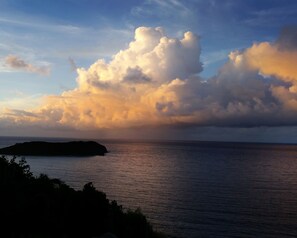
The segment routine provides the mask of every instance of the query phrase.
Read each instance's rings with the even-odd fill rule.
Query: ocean
[[[226,143],[167,141],[147,141],[101,140],[97,142],[105,145],[110,152],[106,156],[84,157],[25,157],[35,176],[43,172],[51,177],[59,178],[76,189],[81,189],[85,183],[92,182],[97,189],[105,192],[110,200],[116,200],[125,208],[135,209],[139,207],[156,229],[167,234],[171,237],[182,238],[215,237],[297,237],[297,145],[260,144],[246,143]],[[0,148],[19,142],[37,140],[56,141],[61,139],[28,138],[0,137]]]

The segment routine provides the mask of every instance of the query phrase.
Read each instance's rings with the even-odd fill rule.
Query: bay
[[[83,157],[39,157],[27,156],[26,160],[35,176],[43,172],[51,177],[59,178],[76,189],[81,189],[85,183],[92,182],[98,190],[104,191],[110,200],[116,200],[126,208],[137,209],[139,206],[156,229],[173,237],[187,237],[191,238],[202,237],[297,237],[297,145],[258,144],[248,143],[223,143],[172,141],[139,141],[117,140],[101,140],[97,142],[104,144],[110,152],[105,156]],[[0,148],[19,142],[36,140],[57,141],[64,141],[64,139],[0,137]]]

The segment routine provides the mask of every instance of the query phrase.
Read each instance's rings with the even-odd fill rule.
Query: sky
[[[0,136],[33,136],[103,138],[203,140],[297,143],[297,25],[297,1],[293,0],[141,0],[54,0],[0,0]]]

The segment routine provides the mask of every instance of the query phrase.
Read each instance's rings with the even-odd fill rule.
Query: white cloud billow
[[[182,39],[170,38],[166,36],[162,28],[139,27],[135,32],[135,39],[130,43],[128,48],[115,54],[110,63],[100,59],[86,69],[78,67],[77,88],[63,93],[57,96],[46,97],[43,106],[27,113],[2,113],[2,120],[10,119],[19,123],[42,124],[54,126],[68,126],[80,129],[101,128],[127,128],[141,126],[180,126],[184,125],[205,126],[234,126],[238,127],[261,126],[296,125],[297,117],[297,73],[295,65],[297,61],[297,53],[296,48],[288,48],[291,43],[283,37],[275,43],[266,42],[255,44],[243,51],[235,51],[230,53],[229,60],[219,71],[216,76],[205,80],[198,75],[202,70],[202,65],[200,61],[200,44],[199,37],[191,32],[186,32]],[[286,31],[286,35],[293,36]],[[287,43],[284,47],[282,41]]]

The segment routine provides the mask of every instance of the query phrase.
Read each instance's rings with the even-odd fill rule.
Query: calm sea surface
[[[297,237],[297,146],[286,145],[241,144],[219,143],[184,142],[151,142],[107,141],[101,140],[100,143],[104,144],[110,152],[106,156],[86,157],[25,157],[35,175],[45,173],[52,177],[60,178],[76,189],[81,189],[85,183],[92,181],[98,190],[104,191],[109,199],[116,200],[125,207],[134,209],[140,207],[157,230],[164,232],[174,237],[194,238],[203,237]],[[29,138],[2,138],[0,140],[0,147],[11,145],[17,142],[34,140]]]

